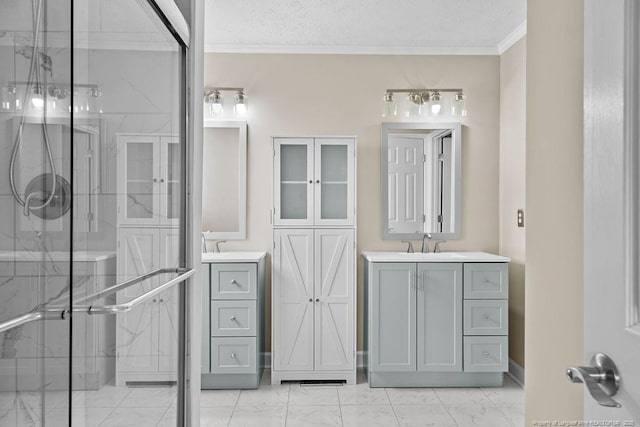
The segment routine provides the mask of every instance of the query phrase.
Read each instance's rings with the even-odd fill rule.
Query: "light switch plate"
[[[520,227],[524,227],[524,209],[518,209],[517,212],[517,226]]]

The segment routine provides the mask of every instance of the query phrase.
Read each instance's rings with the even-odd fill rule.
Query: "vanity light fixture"
[[[233,108],[232,113],[228,112],[225,119],[236,119],[245,120],[248,112],[247,97],[244,92],[244,88],[234,87],[209,87],[205,89],[204,96],[204,102],[206,106],[206,118],[212,118],[217,119],[225,116],[225,104],[224,100],[226,95],[222,95],[227,92],[233,93]]]
[[[453,89],[435,89],[387,89],[383,99],[383,111],[382,116],[385,118],[392,118],[398,115],[397,105],[394,100],[394,95],[399,94],[407,94],[406,99],[406,103],[405,116],[411,118],[423,117],[423,112],[422,107],[426,105],[428,116],[437,117],[448,113],[454,117],[467,117],[466,102],[466,98],[462,89],[457,88]],[[449,93],[455,95],[446,97],[444,96]],[[451,98],[450,102],[447,98]]]
[[[71,85],[51,82],[10,81],[7,86],[0,87],[0,111],[18,111],[24,108],[31,108],[32,112],[41,111],[46,107],[48,114],[65,113],[71,112],[72,107],[76,113],[102,113],[102,91],[98,85],[77,83],[73,84],[74,91],[72,95]]]

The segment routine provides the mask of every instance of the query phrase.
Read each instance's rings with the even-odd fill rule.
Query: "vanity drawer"
[[[508,298],[508,263],[464,263],[464,299],[504,299]]]
[[[255,299],[257,286],[257,268],[256,264],[250,263],[231,263],[227,264],[211,264],[211,299]]]
[[[464,335],[508,335],[508,300],[465,300],[463,313],[464,319],[463,323],[464,327]]]
[[[221,301],[211,301],[211,336],[256,336],[256,300],[243,300]]]
[[[257,368],[256,341],[256,337],[226,337],[222,338],[211,338],[211,373],[228,374],[232,374],[255,373]]]
[[[464,336],[463,352],[464,366],[463,370],[466,372],[504,372],[508,371],[508,336]]]

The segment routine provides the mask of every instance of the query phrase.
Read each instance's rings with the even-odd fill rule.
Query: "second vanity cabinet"
[[[262,359],[265,339],[264,332],[265,307],[264,300],[265,266],[266,252],[232,252],[203,254],[202,275],[202,311],[203,315],[202,334],[201,389],[233,389],[258,388],[264,367]]]
[[[502,384],[502,373],[508,370],[508,269],[507,258],[484,254],[469,257],[463,262],[392,262],[372,253],[365,253],[365,294],[364,315],[365,321],[364,360],[369,383],[371,387],[415,387],[498,386]],[[471,262],[478,259],[485,262]]]

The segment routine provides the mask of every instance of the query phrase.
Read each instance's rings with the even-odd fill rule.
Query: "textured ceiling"
[[[478,53],[498,51],[499,45],[511,35],[522,31],[526,17],[526,0],[205,0],[205,43],[208,51],[342,52],[365,53],[416,53],[445,51]]]

